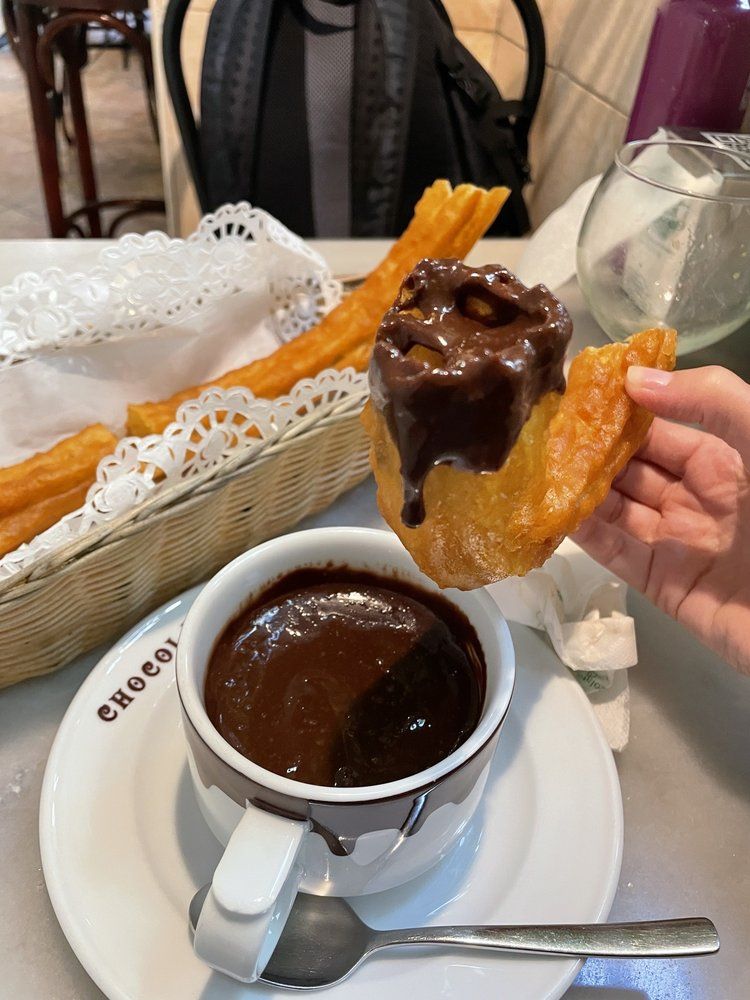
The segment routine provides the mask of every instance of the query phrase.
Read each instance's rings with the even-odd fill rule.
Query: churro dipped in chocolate
[[[400,455],[404,489],[403,523],[414,528],[424,520],[423,483],[431,468],[443,463],[472,472],[496,472],[504,463],[535,403],[546,393],[564,391],[563,363],[573,327],[565,307],[541,284],[529,290],[506,269],[488,266],[472,268],[457,260],[422,260],[404,282],[395,305],[386,313],[378,332],[370,366],[370,385],[374,406],[383,412]]]
[[[644,330],[625,342],[585,350],[572,361],[566,387],[563,375],[564,354],[572,332],[571,320],[561,303],[543,285],[528,289],[503,267],[470,268],[454,260],[423,260],[407,278],[379,330],[369,370],[371,397],[362,417],[371,442],[370,459],[377,483],[379,509],[421,568],[441,586],[471,589],[541,566],[566,534],[572,533],[606,496],[613,479],[643,442],[652,417],[629,399],[623,384],[629,365],[674,368],[676,335],[671,329]]]

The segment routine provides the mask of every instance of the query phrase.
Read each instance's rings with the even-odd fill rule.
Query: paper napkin
[[[547,217],[526,243],[522,256],[515,270],[520,280],[529,287],[542,282],[552,291],[559,289],[575,276],[577,244],[580,228],[592,197],[602,176],[597,175],[582,183],[565,203]]]
[[[626,585],[587,556],[576,544],[567,538],[542,568],[533,570],[524,577],[508,579],[487,588],[507,619],[545,632],[558,657],[569,668],[588,695],[612,749],[621,751],[627,745],[629,733],[629,693],[627,669],[637,663],[637,653],[634,620],[626,613]]]

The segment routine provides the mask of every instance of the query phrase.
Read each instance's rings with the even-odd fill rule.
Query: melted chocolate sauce
[[[476,632],[461,611],[441,596],[401,581],[342,567],[300,569],[284,577],[262,593],[227,626],[212,652],[205,683],[205,705],[213,725],[234,748],[260,766],[292,779],[326,786],[362,786],[397,780],[434,765],[457,749],[475,729],[481,713],[485,688],[485,666]]]
[[[395,305],[386,313],[378,331],[369,374],[373,405],[383,412],[399,452],[404,486],[403,523],[414,528],[424,520],[423,485],[430,468],[445,463],[474,472],[496,471],[503,465],[535,403],[548,392],[564,390],[563,362],[573,326],[564,306],[543,285],[527,288],[502,266],[469,267],[457,260],[423,259],[404,280]]]

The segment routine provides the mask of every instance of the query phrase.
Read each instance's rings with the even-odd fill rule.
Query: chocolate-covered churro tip
[[[405,279],[394,305],[387,311],[378,331],[369,371],[372,404],[383,413],[400,456],[404,490],[403,523],[414,528],[425,519],[423,489],[426,476],[434,466],[446,463],[467,471],[495,472],[503,465],[535,403],[549,391],[564,391],[563,363],[573,324],[563,305],[542,284],[528,289],[508,270],[499,266],[469,267],[458,260],[423,259]]]

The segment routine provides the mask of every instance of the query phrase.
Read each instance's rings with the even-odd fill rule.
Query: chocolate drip
[[[394,306],[385,314],[377,335],[369,372],[372,404],[384,414],[400,455],[404,490],[403,523],[414,528],[425,518],[423,491],[426,476],[433,467],[443,463],[474,472],[497,471],[505,462],[535,403],[548,392],[564,390],[563,362],[573,326],[564,306],[542,284],[528,289],[509,271],[499,266],[469,267],[457,260],[424,259],[405,278]]]

